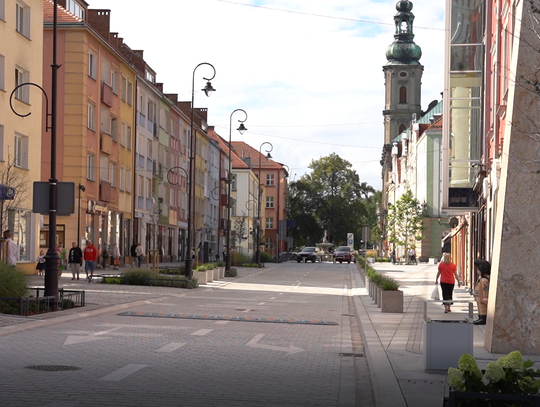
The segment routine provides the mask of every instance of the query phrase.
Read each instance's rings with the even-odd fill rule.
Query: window
[[[88,76],[89,76],[94,79],[97,79],[97,58],[96,54],[92,51],[89,51],[88,56]]]
[[[266,177],[266,185],[269,186],[274,186],[274,174],[267,174]]]
[[[119,185],[119,189],[122,191],[126,190],[125,189],[125,184],[126,168],[122,166],[120,168]]]
[[[111,86],[113,91],[117,96],[119,93],[119,75],[118,71],[114,70],[111,73]]]
[[[121,124],[121,129],[120,144],[125,147],[126,143],[126,123],[122,121]]]
[[[5,90],[5,59],[4,55],[0,55],[0,90]],[[0,8],[2,7],[1,4],[2,0],[0,0]],[[0,18],[1,20],[1,16]]]
[[[115,163],[109,163],[109,181],[111,182],[111,186],[114,187],[118,186],[117,185],[117,179],[116,181],[117,175],[117,168]]]
[[[29,83],[29,72],[19,67],[15,67],[15,87],[25,83]],[[29,104],[29,86],[23,86],[19,87],[15,93],[15,97],[19,100]]]
[[[408,103],[407,102],[407,91],[406,87],[401,87],[399,93],[400,91],[399,98],[399,103],[404,104]]]
[[[13,239],[18,245],[18,261],[29,261],[31,260],[30,256],[33,256],[31,248],[33,247],[31,243],[33,238],[32,234],[33,232],[31,225],[32,225],[32,213],[26,210],[9,208],[7,211],[7,226],[12,232]]]
[[[14,154],[15,166],[26,169],[28,168],[28,137],[20,134],[16,132],[14,143],[15,145],[14,150]]]
[[[266,208],[274,208],[274,197],[272,196],[267,196],[266,199]]]
[[[3,153],[4,139],[4,126],[2,125],[0,125],[0,161],[4,161]]]
[[[100,131],[105,133],[110,134],[110,126],[111,124],[110,119],[109,110],[107,107],[101,106],[101,122]]]
[[[30,9],[25,3],[18,1],[16,4],[16,31],[28,38],[30,38]]]
[[[266,217],[265,220],[265,229],[273,229],[274,227],[274,218],[272,217]]]
[[[109,181],[109,161],[108,156],[104,155],[100,155],[100,161],[99,165],[100,171],[100,180]]]
[[[237,179],[236,174],[231,174],[231,189],[232,191],[236,191],[236,189]]]
[[[6,21],[5,20],[5,0],[0,0],[0,20]]]
[[[101,63],[101,78],[102,82],[107,83],[105,84],[111,85],[111,77],[110,64],[108,60],[104,58],[102,58]]]
[[[66,3],[66,9],[74,15],[82,20],[84,20],[84,8],[78,3],[74,0],[67,0]]]
[[[122,75],[121,82],[121,97],[122,101],[126,101],[127,99],[127,79],[126,77]]]
[[[146,179],[146,196],[147,198],[151,198],[152,196],[152,180],[150,179]]]
[[[143,197],[144,195],[144,177],[141,175],[137,175],[138,179],[137,191],[137,195],[140,197]]]
[[[88,110],[87,125],[90,130],[95,131],[96,113],[96,105],[90,102],[88,104]]]
[[[93,181],[95,181],[95,156],[91,154],[87,154],[87,179]]]
[[[127,103],[130,105],[132,105],[133,95],[133,85],[131,81],[128,81],[127,92]]]
[[[132,148],[132,127],[128,125],[127,128],[127,146],[128,150],[131,150]]]
[[[118,119],[114,117],[111,117],[110,124],[110,133],[114,141],[118,141]]]
[[[126,192],[131,193],[131,187],[132,179],[131,170],[127,169],[126,172],[126,185],[125,183],[126,189],[125,187]]]

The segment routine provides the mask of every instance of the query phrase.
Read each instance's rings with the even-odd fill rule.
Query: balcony
[[[100,144],[100,148],[102,152],[107,154],[109,155],[112,153],[113,139],[108,133],[102,132],[101,131]]]
[[[102,180],[100,183],[100,196],[99,200],[101,201],[110,202],[112,201],[112,188],[111,183]]]
[[[220,172],[220,180],[225,181],[229,181],[228,170],[222,169]]]
[[[113,90],[109,85],[104,82],[102,82],[101,102],[108,106],[109,108],[112,107],[113,103]]]

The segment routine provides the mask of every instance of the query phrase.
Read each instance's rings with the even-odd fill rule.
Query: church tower
[[[422,52],[419,46],[414,43],[413,25],[414,17],[412,11],[413,5],[411,1],[401,0],[396,3],[397,14],[394,16],[395,28],[394,42],[386,48],[387,63],[383,68],[385,79],[385,108],[383,112],[385,119],[385,130],[384,143],[389,144],[406,128],[410,125],[414,112],[419,119],[421,112],[421,80],[424,67],[419,62]]]

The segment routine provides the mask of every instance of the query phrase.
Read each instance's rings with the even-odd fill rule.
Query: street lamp
[[[256,261],[259,266],[260,264],[260,240],[261,218],[261,201],[262,197],[261,176],[261,168],[262,148],[264,145],[268,145],[270,149],[265,150],[267,154],[265,158],[269,159],[273,157],[269,154],[273,149],[273,145],[268,142],[263,142],[259,149],[259,155],[258,178],[258,196],[257,225],[256,242],[255,240],[256,248]]]
[[[195,73],[198,67],[205,65],[210,66],[213,70],[213,76],[210,78],[203,77],[207,82],[205,88],[201,89],[205,92],[206,96],[210,96],[211,92],[215,91],[210,82],[216,75],[216,69],[209,63],[204,62],[197,65],[193,71],[192,82],[192,93],[190,117],[190,143],[189,166],[189,184],[190,186],[188,192],[188,218],[185,269],[185,276],[187,279],[191,279],[193,274],[193,267],[192,248],[194,247],[193,236],[194,202],[195,183],[196,137],[194,130],[194,91]]]
[[[227,224],[226,247],[225,271],[229,272],[231,268],[231,252],[230,248],[231,232],[231,195],[232,173],[232,147],[231,143],[232,125],[232,118],[235,112],[243,112],[245,116],[245,120],[238,120],[240,124],[239,128],[237,129],[242,135],[247,129],[244,124],[248,117],[246,112],[242,109],[235,109],[230,116],[229,138],[228,149],[228,190],[227,213]]]
[[[57,121],[57,85],[58,69],[62,66],[57,64],[57,14],[58,0],[53,0],[53,29],[51,90],[51,109],[49,113],[47,93],[42,87],[34,83],[23,83],[17,86],[10,95],[10,108],[18,117],[27,117],[32,113],[22,114],[17,113],[13,107],[11,100],[16,91],[23,86],[34,86],[40,89],[44,95],[46,104],[45,113],[46,114],[45,127],[46,131],[51,130],[51,138],[49,192],[49,229],[48,234],[49,246],[45,258],[44,297],[54,297],[55,307],[58,300],[58,275],[60,260],[60,256],[56,249],[57,215],[57,193],[58,181],[56,177]]]

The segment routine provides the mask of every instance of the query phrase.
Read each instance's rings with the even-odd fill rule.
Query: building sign
[[[94,214],[104,214],[108,213],[108,207],[106,202],[97,201],[93,201],[89,200],[88,202],[88,206],[87,213]]]

